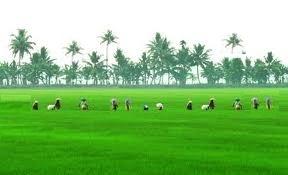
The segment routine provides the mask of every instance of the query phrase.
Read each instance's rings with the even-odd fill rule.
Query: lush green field
[[[130,89],[82,89],[22,89],[0,90],[1,97],[0,110],[0,175],[89,175],[93,174],[102,175],[136,175],[140,174],[153,175],[229,175],[288,175],[288,89]],[[210,97],[216,97],[216,111],[201,111],[200,106],[206,103]],[[54,101],[56,97],[61,97],[63,108],[59,111],[47,111],[46,106]],[[80,111],[77,106],[81,97],[87,97],[91,111]],[[234,111],[231,106],[235,97],[240,97],[244,105],[244,111]],[[250,106],[250,99],[254,96],[258,96],[262,103],[258,111],[252,110]],[[114,113],[110,109],[110,100],[116,96],[120,102],[120,109]],[[266,110],[263,103],[266,96],[270,96],[273,101],[273,107],[271,111]],[[125,111],[123,105],[125,98],[131,98],[133,105],[132,111]],[[31,105],[34,98],[40,102],[40,111],[31,111]],[[193,99],[194,111],[186,111],[185,106],[188,99]],[[164,104],[165,111],[157,111],[155,107],[156,101]],[[149,111],[142,111],[143,104],[147,104],[151,107]]]

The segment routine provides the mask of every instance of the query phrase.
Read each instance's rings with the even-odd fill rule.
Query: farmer
[[[145,110],[143,111],[148,111],[149,110],[149,106],[145,104],[143,108]]]
[[[118,103],[116,99],[114,97],[111,101],[112,106],[112,110],[116,111],[118,107]]]
[[[61,108],[60,99],[61,98],[56,98],[55,107],[56,110],[59,110]]]
[[[129,111],[131,108],[131,101],[128,99],[126,99],[125,102],[125,106],[127,111]]]
[[[272,102],[270,98],[268,98],[270,97],[266,98],[266,106],[268,110],[270,110],[272,105]]]
[[[34,101],[33,105],[32,106],[33,111],[34,110],[38,110],[39,106],[38,105],[38,101]]]
[[[157,102],[156,107],[158,110],[163,110],[164,107],[162,103],[158,103]]]
[[[55,104],[51,104],[47,106],[47,110],[59,110],[61,108],[60,99],[61,98],[56,98],[56,100]]]
[[[259,106],[259,102],[258,98],[254,97],[253,97],[251,101],[252,101],[252,107],[257,110]]]
[[[201,108],[202,110],[206,110],[206,112],[209,108],[209,105],[202,105]]]
[[[235,110],[242,110],[242,105],[240,101],[240,98],[236,98],[234,103],[233,104],[233,108],[234,106]]]
[[[208,106],[209,104],[209,109],[213,110],[215,107],[215,98],[210,98],[209,102]]]
[[[80,102],[79,106],[81,110],[88,110],[88,103],[86,99],[87,98],[82,98]]]
[[[191,100],[189,101],[188,102],[186,106],[187,111],[188,110],[192,110],[192,101]]]

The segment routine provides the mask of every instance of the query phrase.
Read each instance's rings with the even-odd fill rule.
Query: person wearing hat
[[[56,110],[59,110],[61,107],[60,101],[61,99],[60,98],[56,98],[55,106],[54,106]]]
[[[131,108],[131,101],[128,99],[126,99],[125,102],[125,107],[128,112]]]
[[[118,103],[116,99],[114,97],[111,101],[112,106],[112,110],[116,111],[118,107]]]
[[[242,105],[240,101],[240,98],[236,98],[234,103],[233,104],[233,108],[234,106],[235,110],[242,110]]]
[[[266,98],[266,106],[268,110],[270,110],[272,105],[272,102],[270,98],[268,98],[270,97]]]
[[[149,106],[145,104],[143,107],[144,111],[148,111],[149,110]]]
[[[251,101],[252,101],[252,107],[257,110],[259,106],[259,102],[258,98],[254,97],[253,97]]]
[[[164,107],[162,103],[158,103],[157,102],[156,107],[158,110],[163,110]]]
[[[56,100],[55,104],[51,104],[47,106],[47,110],[50,110],[48,111],[53,110],[59,110],[61,108],[60,99],[61,98],[56,98]]]
[[[81,98],[81,100],[79,106],[81,110],[88,110],[88,103],[86,99],[87,98]]]
[[[32,106],[33,111],[34,110],[38,110],[39,108],[38,101],[34,101],[33,105]]]
[[[186,106],[187,111],[188,110],[192,110],[192,102],[193,101],[189,100]]]
[[[209,109],[213,110],[215,107],[215,98],[210,98],[209,102],[208,106],[209,104]]]

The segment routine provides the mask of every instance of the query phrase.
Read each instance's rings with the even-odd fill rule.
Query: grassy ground
[[[7,175],[80,175],[96,174],[103,175],[186,175],[277,175],[288,175],[288,89],[130,89],[81,89],[54,89],[0,90],[0,174]],[[56,97],[61,97],[64,108],[59,111],[46,111],[46,106],[54,101]],[[216,111],[201,111],[200,106],[206,103],[210,97],[216,97]],[[91,111],[79,111],[77,106],[81,97],[86,97],[90,105]],[[244,105],[244,111],[234,111],[231,107],[234,97],[240,97]],[[250,99],[255,95],[263,102],[258,111],[251,110]],[[110,100],[116,96],[120,102],[119,111],[114,112],[110,111]],[[270,96],[273,100],[273,109],[269,111],[265,109],[263,103],[265,96]],[[125,111],[123,105],[124,101],[127,97],[132,99],[133,107],[132,111]],[[31,104],[35,98],[40,102],[40,111],[31,111]],[[188,99],[193,100],[194,111],[186,111],[185,106]],[[165,111],[157,111],[154,107],[156,103],[161,101],[164,105]],[[145,103],[150,106],[150,111],[143,112],[142,107]]]

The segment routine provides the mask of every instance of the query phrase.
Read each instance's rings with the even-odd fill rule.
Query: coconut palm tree
[[[160,68],[163,68],[161,61],[161,56],[162,40],[163,40],[161,35],[160,33],[156,33],[155,36],[155,38],[151,41],[150,42],[147,46],[148,46],[148,55],[150,58],[149,66],[152,72],[152,74],[151,79],[152,77],[151,83],[155,84],[155,81],[159,73],[158,73],[160,70]]]
[[[245,67],[242,60],[240,59],[242,58],[233,58],[231,61],[231,82],[234,84],[241,84],[242,80],[244,76],[244,69]]]
[[[197,71],[197,75],[198,83],[201,84],[200,80],[200,76],[199,67],[203,68],[201,69],[205,68],[205,66],[209,63],[210,55],[209,57],[209,52],[211,51],[210,49],[206,49],[205,46],[205,45],[198,44],[193,46],[192,55],[191,55],[194,61],[195,66],[196,64]]]
[[[207,79],[207,83],[211,85],[211,84],[215,84],[218,80],[219,81],[222,76],[222,72],[220,66],[215,64],[211,61],[209,62],[208,62],[206,67],[203,70],[201,74],[202,77]]]
[[[65,65],[64,69],[63,70],[63,74],[65,75],[66,83],[67,84],[68,84],[72,85],[77,84],[77,79],[79,76],[79,68],[80,70],[79,63],[77,62],[72,62],[72,64],[70,65]]]
[[[266,65],[262,60],[258,59],[257,59],[254,64],[255,66],[253,68],[253,80],[257,82],[259,84],[266,84],[269,78],[269,72]]]
[[[66,54],[65,55],[71,54],[72,58],[71,63],[71,66],[74,61],[74,56],[78,54],[82,54],[81,51],[82,50],[83,50],[76,41],[72,41],[71,45],[70,43],[68,47],[65,47],[66,51]]]
[[[247,57],[245,60],[244,75],[244,80],[246,84],[252,83],[251,82],[253,74],[253,68],[251,59]]]
[[[109,30],[102,36],[99,37],[102,39],[101,44],[106,43],[106,66],[108,66],[108,62],[109,56],[108,57],[109,51],[109,45],[113,43],[117,43],[117,41],[115,41],[119,38],[117,36],[113,35],[112,31],[110,30]]]
[[[229,39],[225,39],[226,43],[226,46],[224,47],[229,47],[230,45],[231,49],[231,53],[233,54],[234,48],[238,46],[243,46],[241,45],[242,39],[240,39],[236,33],[232,33],[232,35],[227,38]]]
[[[274,77],[274,79],[275,83],[280,84],[278,83],[283,83],[283,78],[286,72],[285,69],[287,68],[280,62],[275,62],[277,63],[273,64],[272,70],[271,70]]]
[[[11,35],[12,39],[10,45],[10,50],[11,50],[14,57],[16,57],[18,54],[18,64],[17,66],[19,70],[21,65],[21,61],[24,57],[26,53],[27,54],[31,55],[30,51],[32,50],[35,43],[29,40],[33,37],[32,36],[28,34],[28,32],[24,29],[18,29],[18,33],[17,34],[13,34]],[[17,77],[18,81],[19,85],[20,84],[21,74],[19,73]]]
[[[57,76],[59,75],[60,67],[56,64],[52,63],[47,65],[46,65],[44,70],[45,76],[45,84],[48,85],[46,84],[50,85],[51,84],[51,80],[53,76],[55,79],[55,84],[57,84],[57,80],[58,78]]]
[[[181,40],[180,43],[180,45],[182,48],[186,46],[186,44],[187,44],[185,40]]]
[[[152,69],[152,82],[155,83],[155,79],[159,76],[159,84],[162,82],[163,85],[163,77],[167,72],[168,76],[168,85],[169,83],[171,67],[171,66],[175,60],[174,55],[174,49],[175,48],[171,47],[171,44],[166,37],[162,37],[160,33],[156,33],[155,37],[148,45],[148,52],[149,56],[151,59],[150,66]]]
[[[223,74],[223,78],[224,78],[226,84],[230,84],[231,82],[231,60],[227,57],[226,57],[220,62],[222,63],[220,63]]]
[[[18,84],[17,83],[17,78],[19,75],[19,71],[21,70],[17,69],[17,64],[15,60],[13,60],[9,65],[9,69],[8,74],[10,75],[11,83],[9,84],[14,85]]]
[[[85,68],[85,72],[82,73],[88,73],[90,70],[91,77],[93,80],[93,84],[96,85],[98,84],[99,75],[101,71],[100,70],[100,69],[104,69],[103,62],[104,61],[100,61],[102,56],[95,51],[94,51],[90,54],[88,54],[90,60],[89,61],[85,61],[85,62],[88,66]],[[88,69],[89,68],[91,69]]]
[[[143,52],[139,62],[141,68],[142,80],[143,85],[147,85],[150,74],[149,64],[150,60],[150,58],[147,54],[146,52]]]
[[[39,54],[41,59],[41,64],[42,70],[44,74],[43,79],[43,83],[46,84],[50,85],[52,76],[54,76],[55,69],[56,70],[57,70],[59,66],[53,63],[55,60],[56,59],[52,59],[49,55],[47,48],[43,47],[40,50]]]
[[[12,52],[14,57],[16,57],[18,54],[18,66],[22,65],[21,64],[21,61],[25,55],[25,54],[29,54],[30,56],[30,52],[35,44],[35,43],[30,41],[30,40],[32,37],[32,36],[28,34],[28,32],[24,29],[18,29],[18,33],[16,35],[14,34],[10,35],[12,36],[12,39],[10,45],[10,49]]]
[[[7,68],[9,67],[8,63],[0,63],[0,86],[3,86],[4,84],[4,82],[5,78],[8,83],[9,80],[8,75],[9,77],[8,73],[9,69]]]
[[[265,61],[268,72],[269,73],[268,77],[268,81],[270,84],[270,78],[273,73],[274,64],[275,65],[277,65],[281,62],[275,58],[272,52],[268,52],[267,54],[268,55],[264,57],[264,61]]]
[[[186,43],[183,39],[180,43],[181,49],[179,49],[177,53],[175,55],[175,63],[172,67],[172,72],[171,72],[173,76],[176,81],[176,83],[179,82],[181,86],[182,85],[185,85],[187,80],[187,78],[191,69],[191,63],[190,65],[192,58],[190,52],[190,50],[187,46],[186,48]]]
[[[81,77],[86,81],[85,84],[88,85],[88,81],[90,80],[91,76],[92,68],[90,66],[86,65],[85,65],[80,72]]]
[[[54,85],[55,84],[59,84],[62,82],[59,80],[59,76],[60,78],[63,74],[62,70],[61,70],[60,66],[59,66],[55,64],[53,64],[52,67],[53,72],[55,81]]]
[[[56,59],[51,59],[51,57],[49,55],[48,51],[46,47],[42,47],[40,50],[39,54],[40,54],[41,59],[44,65],[45,64],[52,64],[55,60]]]
[[[122,85],[123,85],[127,84],[128,80],[127,75],[129,69],[130,63],[130,59],[126,57],[121,49],[117,49],[115,54],[114,55],[115,61],[116,59],[116,64],[113,65],[114,71],[115,76],[121,77],[122,81]]]

